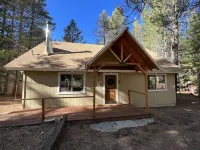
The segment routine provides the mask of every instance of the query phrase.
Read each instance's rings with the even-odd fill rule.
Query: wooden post
[[[145,77],[145,92],[146,106],[146,112],[149,112],[148,101],[148,75],[147,68],[145,68],[145,75],[144,73]]]
[[[24,87],[23,88],[24,92],[23,90],[24,94],[23,97],[24,101],[23,105],[23,109],[25,109],[25,105],[26,93],[26,88],[27,76],[28,75],[24,74]]]
[[[45,101],[46,100],[42,99],[42,121],[46,120],[45,119]]]
[[[96,75],[95,74],[96,72],[94,67],[93,77],[94,75],[93,80],[93,117],[95,118],[96,117],[95,112],[95,101],[96,91],[96,87],[95,89],[96,85]]]
[[[17,98],[18,87],[19,79],[19,75],[20,77],[19,71],[16,71],[16,83],[15,87],[16,85],[15,90],[15,101]]]
[[[128,96],[129,104],[131,104],[130,91],[129,89],[128,91]]]

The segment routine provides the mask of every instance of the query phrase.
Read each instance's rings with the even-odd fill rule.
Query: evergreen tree
[[[152,9],[147,5],[143,11],[142,16],[143,23],[142,26],[143,30],[142,35],[142,40],[144,47],[155,52],[159,55],[165,57],[166,57],[167,47],[167,39],[168,39],[166,34],[163,33],[165,33],[162,29],[164,28],[161,28],[154,23],[151,16],[152,16]]]
[[[73,18],[70,22],[70,23],[64,30],[64,35],[63,40],[67,42],[78,43],[82,43],[83,41],[82,31],[78,28],[76,23]]]
[[[109,37],[109,41],[116,37],[116,35],[118,35],[126,26],[127,28],[125,18],[122,14],[122,10],[120,8],[116,8],[112,13],[112,16],[109,17],[109,22],[108,27],[109,31],[108,33]]]
[[[32,0],[28,1],[24,0],[8,0],[10,1],[1,0],[0,7],[0,83],[3,83],[4,87],[0,90],[5,94],[7,93],[7,85],[9,78],[9,74],[16,74],[16,72],[11,71],[7,71],[3,69],[3,66],[10,61],[16,57],[20,55],[45,40],[45,35],[43,29],[46,20],[52,21],[52,19],[49,15],[47,11],[45,10],[46,4],[46,0]],[[54,24],[52,23],[52,25],[56,25]]]
[[[105,45],[108,41],[108,30],[109,32],[108,25],[108,16],[106,12],[106,10],[103,10],[101,14],[99,16],[98,23],[97,21],[97,26],[95,30],[95,35],[97,38],[97,42],[98,44],[102,44]]]
[[[142,43],[142,25],[139,24],[137,19],[133,24],[133,33],[136,39],[141,43]]]
[[[199,12],[196,14],[192,14],[190,18],[190,22],[189,29],[187,32],[187,37],[184,41],[183,43],[184,45],[183,52],[182,61],[181,65],[185,72],[184,78],[191,81],[191,79],[194,83],[198,83],[198,89],[200,89],[200,42],[200,14]],[[199,91],[199,98],[200,96],[200,90]]]

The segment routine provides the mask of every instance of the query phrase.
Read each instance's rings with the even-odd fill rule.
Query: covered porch
[[[128,30],[129,29],[124,29],[118,36],[109,43],[90,60],[86,65],[86,71],[93,71],[93,118],[97,118],[96,93],[96,77],[100,72],[104,72],[104,74],[108,74],[110,76],[104,76],[104,100],[104,104],[111,102],[118,103],[119,89],[119,85],[120,81],[118,79],[118,73],[132,72],[138,73],[142,73],[144,78],[144,91],[134,91],[131,89],[127,89],[128,101],[127,106],[131,105],[130,92],[141,94],[145,96],[145,109],[146,113],[149,113],[148,90],[148,72],[159,68],[155,61],[153,59],[148,53],[139,43]],[[128,80],[127,78],[122,80]],[[112,72],[116,72],[116,74]]]
[[[147,118],[151,116],[151,114],[144,111],[144,109],[139,108],[131,104],[124,104],[120,105],[116,104],[108,104],[106,105],[99,105],[95,107],[95,119],[93,116],[93,106],[77,106],[58,108],[47,108],[45,111],[45,120],[50,120],[56,118],[61,117],[65,114],[69,115],[68,116],[68,122],[73,123],[85,123],[100,122],[104,121],[121,120],[125,120],[130,119],[130,120],[143,118]],[[41,109],[31,109],[27,110],[23,110],[14,112],[7,114],[1,115],[0,118],[0,127],[5,126],[11,126],[33,124],[37,124],[42,122],[42,118],[41,116],[42,112]]]

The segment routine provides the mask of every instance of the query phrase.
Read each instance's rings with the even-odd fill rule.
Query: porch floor
[[[72,123],[79,122],[99,122],[103,121],[122,120],[132,119],[145,118],[149,117],[152,115],[150,113],[146,113],[143,109],[137,107],[131,104],[115,105],[117,104],[106,104],[108,105],[104,105],[96,106],[96,116],[97,117],[93,118],[93,106],[75,106],[71,107],[53,108],[49,108],[45,110],[45,117],[46,119],[50,119],[58,117],[62,117],[64,114],[68,114],[68,121]],[[41,113],[41,109],[30,109],[28,110],[23,110],[14,112],[7,114],[0,115],[0,126],[9,126],[14,125],[29,124],[40,123],[42,117]]]

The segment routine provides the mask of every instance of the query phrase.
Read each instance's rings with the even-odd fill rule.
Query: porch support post
[[[145,69],[145,74],[144,72],[145,78],[145,92],[146,106],[146,112],[149,112],[148,99],[148,74],[146,66]]]
[[[17,69],[16,71],[16,83],[15,87],[16,85],[15,90],[15,101],[17,99],[18,91],[18,87],[19,81],[20,73]]]
[[[25,101],[26,97],[26,90],[27,86],[26,88],[27,80],[27,76],[24,72],[24,82],[23,93],[24,91],[23,96],[23,100],[24,98],[23,105],[23,109],[25,109],[25,105],[26,99]]]
[[[96,110],[95,105],[95,101],[96,91],[96,87],[95,89],[96,85],[96,73],[95,68],[94,66],[93,79],[93,115],[94,119],[96,116],[95,112],[96,114],[95,110],[96,112],[95,108]]]

